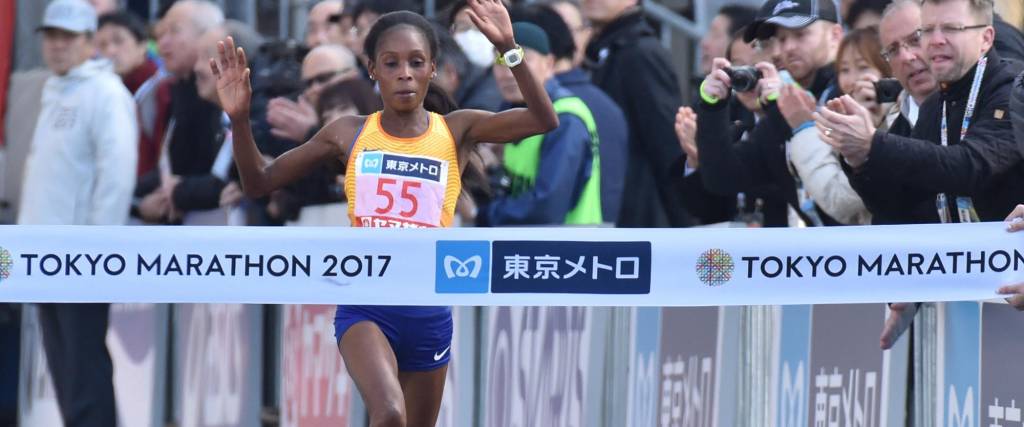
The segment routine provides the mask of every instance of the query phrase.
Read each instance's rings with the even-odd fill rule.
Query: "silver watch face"
[[[505,62],[510,65],[515,65],[522,61],[522,57],[517,49],[512,51],[505,53]]]

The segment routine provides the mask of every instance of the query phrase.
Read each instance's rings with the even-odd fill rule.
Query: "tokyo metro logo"
[[[696,272],[699,280],[706,285],[713,287],[721,286],[730,281],[734,272],[735,265],[732,256],[723,250],[719,249],[710,249],[701,254],[697,261],[696,268]]]
[[[480,255],[475,255],[465,260],[461,260],[453,256],[448,255],[444,257],[444,268],[447,279],[464,278],[477,279],[484,263]]]
[[[436,244],[435,291],[439,293],[487,293],[489,289],[490,277],[490,241],[438,241]]]

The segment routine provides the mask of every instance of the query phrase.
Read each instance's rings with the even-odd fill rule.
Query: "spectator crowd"
[[[701,75],[691,83],[679,80],[668,51],[637,0],[546,0],[508,4],[512,21],[532,23],[517,37],[533,75],[541,80],[559,117],[558,129],[510,144],[484,144],[474,157],[457,210],[461,226],[552,226],[685,227],[727,223],[756,228],[1001,221],[1024,199],[1024,34],[995,12],[992,0],[766,0],[759,8],[737,5],[722,6],[705,33],[693,62]],[[210,62],[218,41],[230,36],[247,53],[252,69],[254,138],[261,152],[275,157],[308,140],[325,125],[342,116],[370,114],[383,108],[374,83],[368,76],[362,42],[376,19],[398,10],[420,11],[421,3],[408,0],[323,0],[310,7],[304,41],[266,40],[246,23],[229,20],[215,3],[199,0],[175,1],[152,23],[119,9],[99,14],[86,0],[52,0],[40,25],[42,58],[53,75],[46,81],[25,167],[17,222],[23,224],[345,225],[348,221],[344,196],[344,158],[322,166],[301,181],[261,199],[245,198],[232,159],[231,122],[221,110]],[[99,304],[41,306],[44,339],[64,419],[73,425],[113,425],[110,361],[102,345],[108,306]],[[469,17],[467,0],[458,0],[435,19],[440,37],[436,82],[460,108],[498,111],[523,105],[523,97],[508,67],[494,67],[497,52]],[[916,304],[893,304],[893,316],[912,319]],[[1024,307],[1023,287],[1006,289],[1014,306]],[[892,320],[881,341],[888,346],[900,330]],[[94,349],[71,358],[58,357],[69,346]],[[73,381],[91,374],[97,381]]]

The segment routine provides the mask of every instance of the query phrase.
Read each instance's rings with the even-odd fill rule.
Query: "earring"
[[[434,72],[431,77],[431,79],[435,79],[437,77],[437,73],[435,72]]]

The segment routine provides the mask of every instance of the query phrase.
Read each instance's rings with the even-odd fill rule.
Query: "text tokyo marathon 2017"
[[[924,254],[918,253],[892,254],[881,254],[870,256],[858,255],[854,264],[840,255],[824,256],[769,256],[765,257],[751,256],[740,257],[745,267],[746,278],[751,279],[757,274],[764,278],[794,278],[839,277],[855,271],[857,276],[918,276],[956,274],[977,274],[989,272],[999,273],[1007,270],[1020,271],[1024,264],[1024,254],[1018,251],[995,250],[991,251],[960,251]]]
[[[272,276],[309,277],[316,274],[326,277],[346,276],[384,277],[392,258],[388,255],[349,255],[345,256],[325,255],[319,264],[314,265],[312,256],[223,254],[206,256],[197,254],[173,255],[150,255],[138,254],[129,257],[119,254],[23,254],[19,257],[25,264],[25,275],[30,276],[41,274],[47,276],[119,276],[133,273],[139,276],[184,276],[255,277]]]

